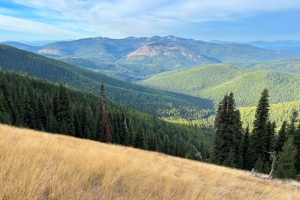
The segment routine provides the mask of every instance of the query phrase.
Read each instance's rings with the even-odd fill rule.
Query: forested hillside
[[[20,127],[25,127],[38,130],[43,130],[48,132],[65,134],[81,138],[86,138],[99,141],[103,139],[101,126],[103,127],[102,121],[103,119],[100,102],[100,98],[94,95],[67,88],[62,85],[55,85],[46,81],[31,78],[26,75],[22,75],[11,72],[0,71],[0,122]],[[155,151],[163,152],[172,155],[183,157],[189,157],[193,158],[193,149],[192,145],[199,147],[206,158],[208,155],[211,132],[208,130],[168,123],[149,115],[128,110],[123,107],[107,101],[108,120],[111,134],[111,141],[115,143]],[[98,87],[100,91],[100,83]]]
[[[221,100],[223,94],[232,92],[236,94],[237,106],[251,106],[256,105],[261,88],[268,88],[270,92],[270,101],[272,104],[276,103],[294,101],[298,101],[300,98],[300,91],[298,84],[300,81],[300,75],[268,70],[250,70],[238,68],[228,64],[219,64],[217,65],[209,65],[196,67],[188,70],[163,73],[141,82],[143,85],[174,92],[182,93],[195,96],[199,96],[203,98],[211,99],[216,103],[220,98]]]
[[[290,121],[293,112],[297,112],[300,113],[300,101],[296,101],[292,102],[286,102],[275,104],[270,104],[269,118],[271,122],[275,122],[276,124],[276,130],[279,130],[284,121]],[[241,119],[243,123],[245,129],[248,125],[251,129],[255,118],[255,112],[256,108],[257,107],[254,106],[250,107],[240,107],[239,109],[241,113]]]
[[[212,103],[210,100],[169,92],[165,92],[149,88],[112,78],[108,76],[68,64],[52,59],[4,45],[0,45],[0,67],[6,71],[16,71],[21,73],[25,73],[30,76],[44,79],[52,82],[66,84],[72,87],[91,93],[98,94],[100,84],[103,83],[106,85],[107,96],[114,102],[122,104],[126,107],[162,117],[173,117],[184,116],[188,118],[196,118],[200,116],[205,116],[211,114]]]
[[[299,58],[296,58],[292,59],[282,60],[265,62],[250,64],[252,65],[248,65],[248,68],[254,70],[270,70],[284,72],[296,74],[300,74],[300,60]]]

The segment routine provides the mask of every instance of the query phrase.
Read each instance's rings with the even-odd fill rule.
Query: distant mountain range
[[[220,44],[247,44],[260,48],[272,50],[279,50],[290,51],[299,54],[300,52],[300,41],[296,40],[287,40],[269,41],[262,41],[244,42],[236,42],[220,41],[216,40],[214,41],[210,41],[212,42]]]
[[[210,114],[213,107],[212,101],[183,94],[162,91],[112,78],[106,75],[72,65],[53,59],[48,58],[37,54],[22,50],[17,49],[6,45],[0,44],[0,69],[7,71],[13,71],[26,74],[26,75],[39,78],[56,83],[62,83],[86,92],[90,92],[98,96],[101,83],[105,83],[106,93],[109,99],[115,102],[123,105],[129,108],[157,116],[162,117],[176,117],[184,115],[188,118],[193,118]]]
[[[225,43],[219,44],[190,39],[181,38],[173,36],[169,36],[163,37],[155,36],[153,37],[144,37],[138,38],[134,37],[130,37],[122,39],[113,39],[100,37],[61,42],[56,42],[40,46],[34,46],[13,42],[6,42],[5,44],[21,49],[36,53],[82,67],[96,70],[100,70],[108,75],[131,81],[141,80],[162,72],[189,68],[197,65],[218,63],[249,62],[257,62],[275,60],[296,57],[297,53],[288,51],[276,50],[269,50],[256,47],[246,44],[235,44]]]

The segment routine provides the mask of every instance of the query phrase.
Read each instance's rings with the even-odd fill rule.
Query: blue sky
[[[267,41],[278,40],[300,40],[300,0],[153,0],[149,1],[139,0],[1,0],[0,5],[0,41],[24,41],[47,40],[60,40],[75,39],[91,37],[98,37],[123,38],[131,36],[141,37],[158,35],[161,36],[172,35],[200,40],[252,41],[263,40]]]

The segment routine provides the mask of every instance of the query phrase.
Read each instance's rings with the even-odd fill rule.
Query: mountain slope
[[[275,61],[271,61],[267,62],[257,63],[250,67],[250,69],[255,70],[271,70],[290,73],[296,74],[300,74],[300,59],[295,58],[293,59],[281,60]]]
[[[270,102],[275,103],[291,101],[296,101],[300,99],[300,90],[298,86],[300,82],[300,76],[293,74],[274,71],[258,70],[253,71],[249,70],[236,68],[226,64],[220,64],[218,65],[210,65],[197,67],[183,71],[171,72],[158,75],[143,81],[142,84],[160,89],[176,92],[178,92],[210,99],[216,103],[220,101],[225,94],[231,92],[235,94],[237,105],[242,106],[256,105],[260,95],[261,91],[265,88],[269,89],[270,93]]]
[[[103,82],[106,86],[107,96],[114,101],[122,104],[130,108],[159,116],[174,115],[174,113],[182,113],[186,114],[188,110],[193,110],[195,115],[201,115],[201,109],[210,109],[212,105],[211,101],[186,95],[160,91],[112,78],[108,76],[68,64],[52,59],[47,58],[39,55],[20,50],[4,45],[0,45],[0,67],[4,70],[10,70],[28,74],[30,76],[45,79],[52,82],[63,83],[81,90],[98,94],[100,85]],[[171,110],[173,114],[171,114],[167,110]]]
[[[116,74],[124,74],[132,76],[136,79],[144,79],[161,72],[169,71],[179,69],[186,69],[197,65],[204,64],[227,62],[262,61],[283,59],[298,56],[295,54],[287,51],[271,50],[262,49],[245,44],[218,44],[170,36],[163,37],[156,36],[140,38],[131,37],[122,39],[115,39],[96,37],[64,42],[57,42],[45,45],[32,49],[27,46],[22,47],[20,44],[9,43],[10,45],[54,58],[77,65],[82,67],[103,70],[108,66],[114,66],[109,69]],[[84,63],[82,59],[86,60]]]
[[[227,64],[217,64],[215,65],[208,65],[197,67],[186,70],[177,71],[161,73],[161,74],[154,76],[141,82],[144,85],[162,89],[164,90],[178,92],[196,96],[200,94],[198,92],[212,87],[217,86],[234,78],[240,75],[247,73],[247,71],[231,67],[231,65]]]
[[[102,139],[101,128],[101,107],[98,96],[91,94],[68,88],[39,79],[33,78],[13,72],[8,72],[0,71],[0,123],[9,124],[13,126],[30,128],[37,130],[74,136],[98,141]],[[187,152],[195,145],[201,144],[201,153],[205,159],[210,145],[211,131],[208,129],[202,129],[170,123],[156,117],[127,109],[108,100],[106,100],[107,117],[111,135],[111,142],[115,144],[122,144],[128,146],[133,146],[145,149],[162,152],[176,156],[185,157]],[[140,132],[144,136],[139,136]]]
[[[213,165],[168,156],[161,154],[95,142],[59,135],[47,134],[24,129],[13,128],[8,126],[0,125],[0,153],[1,157],[0,190],[0,199],[7,199],[51,199],[158,199],[249,199],[297,199],[300,194],[299,190],[276,182],[266,181],[250,176],[250,173]]]
[[[241,44],[248,44],[259,48],[273,50],[282,50],[294,52],[298,54],[299,56],[300,50],[300,41],[298,40],[280,40],[276,41],[262,41],[244,42],[235,42],[217,41],[211,41],[220,44],[230,44],[234,43]]]
[[[300,101],[294,101],[292,102],[287,102],[275,104],[270,104],[270,108],[269,117],[270,121],[276,123],[276,129],[279,130],[283,122],[283,121],[287,121],[289,124],[293,111],[298,111],[296,112],[300,113]],[[253,107],[243,107],[239,108],[241,115],[241,119],[243,122],[243,126],[246,128],[248,125],[250,128],[254,125],[253,124],[255,118],[255,114],[257,107],[255,106],[251,106]]]

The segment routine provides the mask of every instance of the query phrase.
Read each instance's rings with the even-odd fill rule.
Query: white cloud
[[[77,38],[78,37],[82,37],[86,35],[78,33],[67,30],[66,30],[50,25],[44,23],[27,20],[22,19],[3,15],[0,14],[0,25],[1,29],[5,30],[21,32],[25,32],[44,35],[49,36],[59,36],[62,38],[69,39],[67,38],[73,37]]]
[[[172,0],[153,0],[149,1],[139,0],[47,0],[15,0],[12,2],[25,6],[30,7],[36,15],[40,17],[39,22],[29,21],[21,21],[27,25],[25,26],[21,24],[19,28],[28,31],[36,31],[37,27],[41,26],[44,28],[38,28],[39,32],[47,34],[48,30],[54,34],[64,30],[64,34],[72,34],[79,29],[83,32],[89,32],[98,35],[114,37],[122,37],[131,35],[142,36],[166,33],[168,29],[178,27],[182,24],[191,23],[196,23],[210,21],[221,21],[236,20],[241,18],[259,13],[290,9],[300,9],[300,0]],[[2,27],[2,19],[6,16],[1,16],[2,29],[8,27],[11,29],[16,27],[7,23]],[[17,21],[16,17],[10,20]]]

